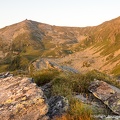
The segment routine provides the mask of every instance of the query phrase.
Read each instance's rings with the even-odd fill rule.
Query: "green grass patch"
[[[55,120],[94,120],[94,118],[92,116],[92,111],[89,107],[78,100],[73,98],[72,97],[70,101],[70,105],[69,109],[66,114],[61,115],[63,116],[57,117],[56,116]]]
[[[33,78],[35,83],[39,86],[43,85],[50,82],[51,81],[59,74],[59,71],[55,70],[45,69],[43,70],[42,70],[31,73],[32,78]]]
[[[52,89],[53,96],[54,95],[68,96],[72,96],[72,95],[77,92],[78,93],[86,93],[90,92],[88,90],[89,84],[90,86],[91,81],[95,80],[95,79],[104,81],[108,83],[116,86],[120,88],[120,86],[116,80],[116,79],[109,76],[105,74],[95,70],[91,71],[85,74],[73,74],[65,73],[67,74],[63,73],[61,74],[55,78],[54,79],[52,83],[53,84]]]

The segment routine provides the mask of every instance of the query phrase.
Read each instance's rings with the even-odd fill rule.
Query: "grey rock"
[[[99,99],[112,110],[115,114],[120,115],[120,96],[119,89],[115,87],[113,87],[107,83],[102,81],[96,80],[97,81],[93,81],[89,87],[90,88],[88,88],[91,93],[92,91],[92,93],[95,97]]]
[[[45,95],[48,99],[51,97],[51,91],[52,83],[50,82],[48,83],[44,84],[46,85],[41,86],[41,88]]]
[[[67,112],[68,106],[68,101],[65,97],[59,96],[53,96],[49,99],[48,103],[49,107],[48,115],[51,119],[52,117],[57,115],[58,116],[65,112],[66,110]]]
[[[44,58],[37,60],[32,63],[35,69],[37,70],[50,69],[56,69],[60,71],[65,71],[75,73],[80,73],[78,71],[70,67],[66,66],[62,66],[56,63],[50,59],[42,59]]]
[[[32,78],[28,78],[28,80],[32,83],[34,83],[34,79]]]
[[[120,116],[112,116],[108,115],[110,116],[100,115],[96,115],[98,116],[93,116],[98,120],[120,120]]]
[[[0,73],[0,78],[4,78],[9,77],[14,75],[12,74],[11,74],[8,72],[4,73]]]

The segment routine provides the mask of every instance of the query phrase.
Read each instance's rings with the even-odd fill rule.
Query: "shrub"
[[[120,88],[120,86],[119,82],[116,81],[116,78],[110,76],[104,73],[100,72],[96,70],[93,70],[91,71],[86,74],[87,78],[91,79],[92,80],[96,79],[104,81],[119,88]]]
[[[68,74],[63,73],[61,74],[55,78],[52,82],[52,94],[55,95],[67,96],[71,96],[72,94],[72,86],[71,81],[72,83],[71,79],[70,79]]]
[[[15,57],[11,58],[11,61],[8,68],[9,70],[13,71],[17,69],[20,69],[20,59],[21,59],[20,55],[16,55],[18,56],[13,56]]]
[[[20,55],[16,55],[16,56],[11,57],[10,64],[9,62],[8,70],[14,71],[17,70],[27,70],[28,64],[29,64],[29,60],[27,58]]]
[[[52,83],[52,91],[53,95],[58,95],[58,94],[63,96],[67,96],[74,95],[72,94],[77,92],[79,93],[84,93],[82,92],[87,93],[88,93],[88,87],[91,81],[94,80],[94,76],[93,78],[89,78],[89,76],[87,75],[77,74],[67,73],[63,73],[61,74],[54,79]]]
[[[59,71],[55,70],[48,70],[44,69],[44,70],[37,71],[32,74],[32,76],[35,82],[38,86],[43,85],[46,83],[51,82],[49,81],[53,80],[53,78],[55,78],[59,73]]]
[[[29,60],[27,58],[23,57],[22,57],[20,61],[20,67],[24,70],[26,70],[28,66],[29,62]]]

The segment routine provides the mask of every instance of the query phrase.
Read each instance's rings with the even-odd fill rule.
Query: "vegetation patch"
[[[55,118],[55,120],[94,120],[94,118],[92,116],[92,112],[90,108],[89,107],[78,100],[73,98],[71,98],[70,101],[70,106],[68,111],[66,111],[68,112],[59,117]]]
[[[59,74],[59,71],[55,70],[53,70],[47,69],[49,70],[45,69],[43,70],[37,71],[33,73],[31,73],[32,78],[33,78],[35,83],[39,86],[43,85],[50,82],[51,81]]]
[[[89,93],[88,88],[92,80],[93,82],[95,79],[100,80],[106,81],[106,82],[116,86],[120,88],[120,86],[116,80],[116,79],[113,78],[107,75],[96,70],[91,71],[85,74],[75,74],[67,72],[60,72],[56,70],[41,70],[43,71],[38,71],[34,73],[32,75],[36,83],[40,86],[45,84],[49,82],[51,82],[52,86],[51,91],[51,93],[54,97],[54,95],[58,95],[66,97],[69,101],[69,109],[66,113],[59,117],[55,118],[55,120],[91,120],[95,119],[91,116],[94,114],[91,109],[88,105],[84,104],[79,100],[73,97],[76,93],[84,93],[88,94]]]

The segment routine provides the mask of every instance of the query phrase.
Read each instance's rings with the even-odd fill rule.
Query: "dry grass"
[[[90,108],[86,107],[86,105],[85,105],[78,100],[74,98],[71,98],[70,105],[70,107],[66,114],[61,115],[63,116],[57,117],[56,116],[55,120],[93,120],[94,118],[92,116],[92,112]]]
[[[63,115],[60,117],[55,118],[55,120],[94,120],[94,119],[88,116],[77,116],[79,117],[72,116],[68,114],[64,114],[66,115]]]

